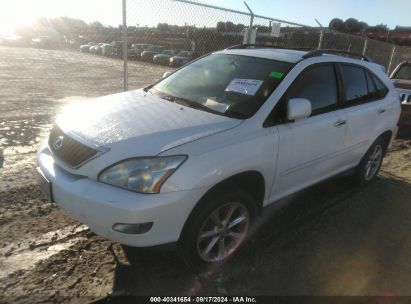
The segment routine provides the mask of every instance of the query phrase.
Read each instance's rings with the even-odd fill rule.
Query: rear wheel
[[[369,149],[361,161],[356,170],[355,177],[356,182],[361,185],[365,185],[369,183],[377,176],[379,171],[386,151],[387,145],[383,138],[378,138]]]
[[[245,192],[239,189],[232,189],[216,195],[210,196],[200,202],[198,207],[194,210],[185,227],[179,242],[179,253],[188,266],[198,271],[206,270],[207,268],[214,267],[229,260],[245,242],[256,214],[256,205],[253,199]]]

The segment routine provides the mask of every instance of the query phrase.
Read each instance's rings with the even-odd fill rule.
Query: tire
[[[360,163],[357,167],[354,175],[354,179],[355,183],[359,185],[364,186],[368,184],[373,181],[378,174],[384,157],[387,149],[387,144],[385,140],[381,137],[374,142],[362,159]]]
[[[253,198],[247,193],[237,187],[230,187],[221,190],[202,199],[192,213],[186,223],[179,241],[177,249],[178,253],[185,263],[193,270],[197,272],[205,271],[217,267],[231,259],[242,246],[246,240],[248,236],[257,214],[257,205]]]

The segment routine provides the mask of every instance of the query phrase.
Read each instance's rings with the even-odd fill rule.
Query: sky
[[[316,26],[315,17],[326,27],[333,17],[344,19],[352,17],[372,25],[383,23],[394,29],[395,25],[411,26],[411,21],[409,17],[411,9],[411,0],[246,0],[248,4],[256,14],[278,19],[287,20],[308,25]],[[28,25],[41,16],[50,17],[65,16],[82,19],[88,22],[97,20],[104,24],[116,26],[122,22],[121,7],[121,0],[0,0],[0,34],[11,34],[15,28],[21,25]],[[199,26],[214,24],[218,21],[233,21],[237,23],[247,23],[248,18],[229,13],[217,12],[207,9],[203,9],[187,4],[176,3],[172,0],[127,0],[127,17],[129,25],[144,25],[153,26],[160,22],[165,22],[173,24],[195,24]],[[242,0],[202,0],[201,2],[242,11],[247,11]]]

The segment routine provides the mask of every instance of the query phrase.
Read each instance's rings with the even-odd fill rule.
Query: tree
[[[233,22],[227,21],[225,24],[225,28],[227,32],[232,32],[236,31],[236,26]]]
[[[169,29],[169,25],[166,23],[158,23],[157,28],[159,31],[164,32],[168,31]]]
[[[220,32],[224,32],[225,30],[225,23],[221,21],[219,21],[216,26],[217,31]]]

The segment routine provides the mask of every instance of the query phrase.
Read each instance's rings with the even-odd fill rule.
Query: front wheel
[[[256,214],[256,205],[251,196],[239,189],[216,195],[202,201],[190,217],[184,229],[179,242],[179,252],[184,261],[193,269],[202,271],[225,262],[231,258],[245,242]]]
[[[386,150],[386,141],[382,138],[378,138],[369,149],[361,161],[356,170],[355,177],[356,182],[361,185],[365,185],[372,181],[377,175],[380,169]]]

